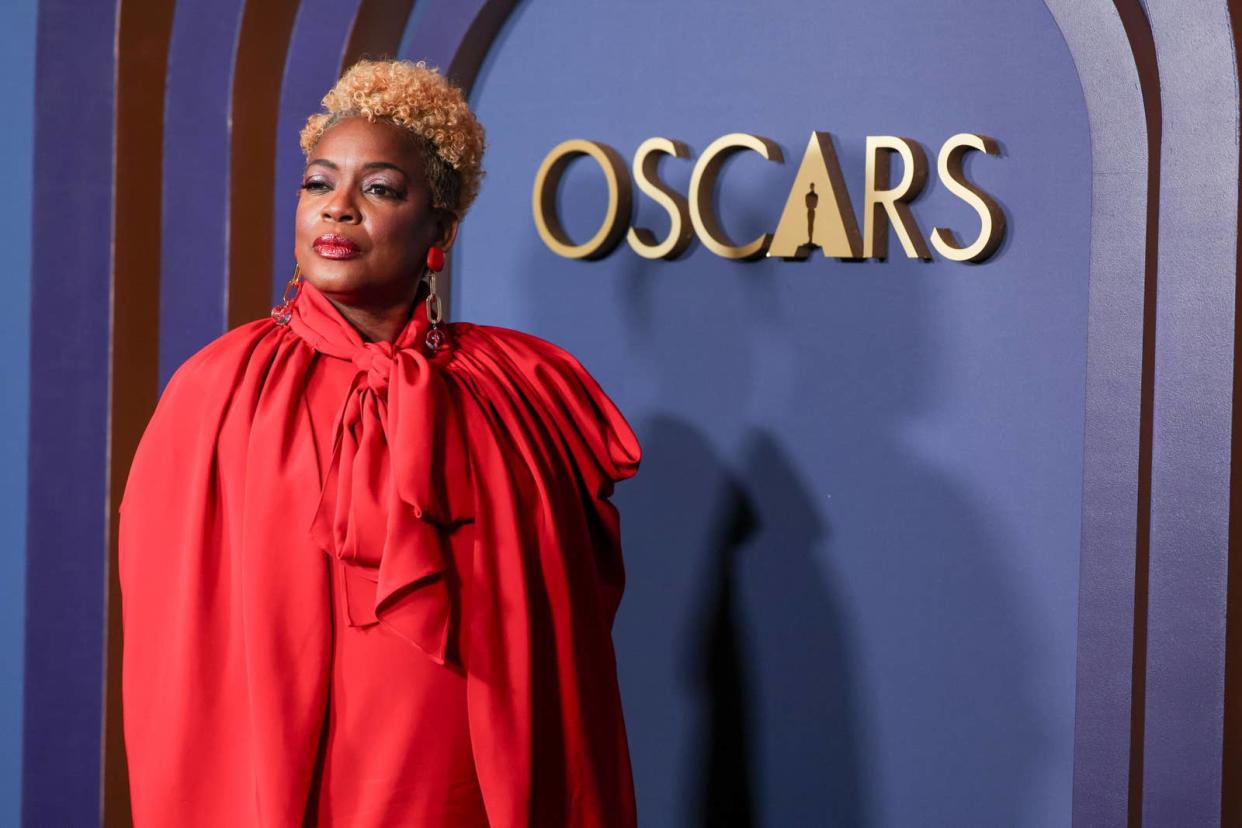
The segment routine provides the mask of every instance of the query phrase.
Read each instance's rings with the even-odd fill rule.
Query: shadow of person
[[[756,824],[752,779],[751,694],[746,647],[743,641],[744,623],[739,617],[736,583],[737,555],[756,530],[756,518],[746,491],[730,479],[724,493],[721,514],[714,520],[716,533],[705,550],[707,559],[716,558],[713,572],[703,581],[697,631],[690,639],[697,644],[686,659],[702,701],[698,756],[701,763],[689,769],[688,777],[694,780],[698,801],[692,807],[697,813],[690,823],[708,826],[750,826]]]
[[[755,683],[764,699],[761,770],[770,776],[762,787],[770,798],[779,796],[784,802],[767,801],[767,824],[773,813],[786,812],[787,818],[827,820],[819,824],[856,826],[868,824],[868,795],[861,752],[862,711],[857,708],[858,681],[853,624],[846,610],[839,577],[819,551],[834,544],[831,526],[780,440],[764,429],[751,428],[741,443],[739,479],[745,481],[748,512],[754,514],[752,530],[733,554],[731,570],[737,584],[733,601],[745,609],[747,633],[758,646],[749,668],[758,672]]]
[[[634,774],[649,814],[655,801],[658,821],[643,824],[746,826],[768,823],[757,789],[764,776],[785,778],[771,789],[781,791],[801,775],[796,811],[830,815],[831,824],[863,825],[866,821],[848,630],[830,582],[814,561],[816,546],[826,541],[829,532],[778,442],[757,429],[747,439],[740,470],[729,469],[692,425],[663,414],[645,422],[639,430],[645,450],[644,485],[627,486],[617,503],[626,517],[627,569],[635,573],[663,572],[661,579],[632,577],[627,588],[628,610],[618,622],[618,651],[633,743],[646,746],[656,742],[680,746],[681,751],[643,750]],[[767,699],[763,706],[786,710],[787,716],[764,716],[764,733],[756,733],[760,687]],[[761,767],[765,744],[780,744],[775,767]],[[680,696],[681,710],[670,709],[670,696]],[[671,648],[651,645],[673,637]],[[645,655],[630,652],[642,640]],[[683,791],[669,782],[681,778]]]
[[[768,822],[753,810],[750,774],[765,774],[785,779],[783,784],[763,786],[771,791],[797,792],[797,812],[822,816],[828,825],[867,825],[866,796],[862,774],[850,630],[834,580],[816,561],[816,547],[829,541],[829,529],[779,442],[763,430],[753,429],[743,441],[740,471],[721,499],[712,551],[717,560],[715,576],[704,583],[698,640],[704,658],[699,670],[706,726],[700,741],[703,766],[696,824],[708,826],[746,826]],[[782,716],[763,716],[762,744],[756,745],[750,730],[755,687],[769,700],[756,710],[777,706]],[[781,746],[778,756],[762,755],[763,744]],[[768,815],[780,805],[766,802]]]
[[[748,688],[748,660],[729,587],[730,544],[751,534],[743,490],[702,433],[675,417],[656,413],[637,427],[644,452],[642,475],[618,489],[613,498],[621,513],[627,576],[626,595],[619,609],[614,635],[642,825],[702,825],[702,810],[718,793],[728,798],[720,810],[741,813],[744,820],[720,824],[747,825],[753,816],[752,750],[750,744],[752,698]]]

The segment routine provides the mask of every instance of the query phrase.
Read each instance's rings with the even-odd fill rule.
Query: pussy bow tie
[[[444,529],[469,517],[449,509],[449,489],[468,490],[464,447],[442,369],[436,363],[442,355],[427,356],[422,346],[428,325],[422,301],[415,301],[415,312],[395,342],[365,342],[325,297],[309,285],[302,285],[289,326],[321,354],[350,361],[357,368],[335,421],[332,453],[310,530],[314,543],[343,565],[350,624],[361,627],[383,622],[440,663],[445,660],[451,607],[445,583]]]

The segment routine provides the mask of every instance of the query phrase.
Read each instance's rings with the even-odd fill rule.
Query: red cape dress
[[[330,691],[347,701],[357,685],[355,706],[333,726],[350,729],[332,769],[338,778],[380,785],[374,772],[392,757],[435,757],[435,748],[461,740],[491,826],[634,826],[633,783],[610,630],[625,586],[618,513],[609,499],[615,483],[636,473],[641,448],[622,415],[584,368],[567,352],[537,337],[500,327],[449,323],[447,346],[433,353],[423,345],[427,324],[422,298],[396,342],[367,343],[321,293],[304,283],[287,326],[265,319],[239,326],[192,356],[171,378],[137,449],[120,508],[119,562],[124,636],[121,692],[135,825],[286,826],[328,823],[317,810]],[[431,760],[403,766],[423,811],[357,812],[346,825],[435,824],[439,781]],[[365,632],[386,649],[340,661],[340,636]],[[402,702],[418,720],[416,731],[392,714]],[[334,590],[349,629],[334,630]]]

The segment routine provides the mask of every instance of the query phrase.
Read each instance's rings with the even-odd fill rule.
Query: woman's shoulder
[[[531,368],[541,365],[571,367],[578,372],[587,373],[578,359],[567,349],[549,340],[528,332],[506,327],[465,322],[452,323],[452,332],[459,348],[467,353],[480,350],[489,350],[515,357],[521,356]]]
[[[456,341],[457,357],[449,362],[449,370],[470,375],[476,398],[508,400],[516,389],[525,403],[520,407],[523,416],[533,416],[542,421],[543,433],[557,433],[567,442],[580,467],[591,469],[592,486],[604,494],[611,490],[611,484],[635,473],[642,453],[638,440],[619,408],[575,355],[565,348],[537,335],[510,328],[469,323],[452,323],[451,334]]]
[[[567,349],[547,339],[525,331],[499,326],[460,322],[452,324],[451,331],[458,352],[464,358],[451,361],[455,369],[477,373],[500,373],[520,376],[534,388],[549,395],[559,396],[569,393],[604,398],[604,393],[598,381],[576,356]]]
[[[175,370],[161,393],[135,454],[129,480],[150,479],[165,480],[167,470],[181,468],[189,462],[187,452],[193,452],[212,442],[198,439],[204,435],[216,433],[237,386],[236,379],[251,365],[254,354],[267,341],[275,342],[278,326],[269,319],[246,323],[228,331],[209,342],[189,357]],[[123,502],[129,499],[130,486],[127,482]]]

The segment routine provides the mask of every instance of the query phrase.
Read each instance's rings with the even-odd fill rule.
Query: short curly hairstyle
[[[419,143],[435,205],[462,216],[477,196],[483,172],[481,162],[485,146],[483,127],[471,111],[461,90],[423,61],[362,59],[352,65],[320,102],[327,111],[311,115],[300,134],[300,146],[307,157],[327,129],[347,117],[366,117],[369,121],[384,120],[408,131]]]

